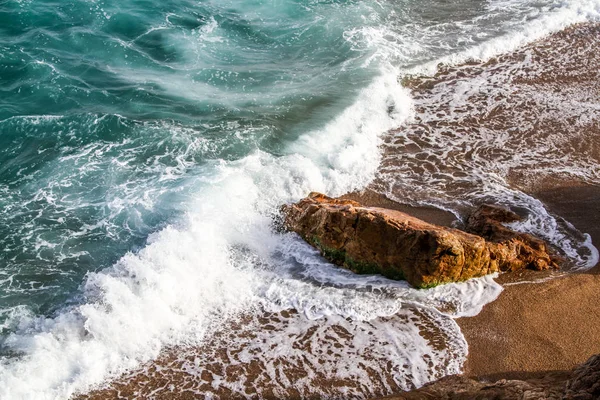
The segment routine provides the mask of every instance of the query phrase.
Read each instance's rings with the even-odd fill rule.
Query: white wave
[[[410,74],[423,74],[430,75],[434,73],[440,63],[456,65],[472,60],[486,61],[496,56],[513,51],[518,48],[542,38],[552,33],[557,32],[573,24],[590,21],[597,21],[600,17],[600,0],[566,0],[556,2],[539,14],[532,18],[527,18],[525,23],[512,28],[505,34],[486,41],[479,45],[473,46],[463,50],[437,59],[433,61],[413,68],[406,72]],[[507,2],[499,2],[497,8],[507,7]]]
[[[277,278],[290,268],[288,264],[276,262],[273,254],[282,252],[282,237],[271,230],[271,216],[282,203],[298,199],[314,189],[337,194],[365,186],[373,176],[379,161],[378,135],[393,126],[401,124],[410,114],[410,103],[393,72],[381,76],[363,92],[355,104],[321,130],[304,135],[290,150],[290,154],[279,158],[260,152],[235,162],[221,162],[205,167],[202,183],[193,203],[188,204],[186,221],[179,226],[171,226],[152,236],[147,246],[137,254],[128,254],[112,267],[88,276],[82,288],[85,302],[63,312],[51,319],[27,317],[21,319],[19,329],[8,337],[4,344],[7,349],[24,354],[19,360],[4,361],[0,368],[0,397],[15,399],[42,399],[65,398],[156,357],[165,346],[198,342],[230,315],[260,304],[266,307],[295,307],[310,318],[342,316],[363,319],[392,315],[400,309],[404,300],[399,295],[386,302],[377,295],[341,288],[325,288],[292,278]],[[428,380],[427,370],[417,378],[419,382]],[[415,291],[399,285],[400,293]],[[436,304],[443,300],[429,299]]]

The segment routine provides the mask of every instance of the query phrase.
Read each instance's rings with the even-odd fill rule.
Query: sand
[[[541,200],[549,212],[573,224],[579,231],[590,234],[595,245],[600,248],[600,119],[597,106],[600,95],[600,56],[596,50],[600,42],[600,23],[578,24],[483,64],[475,62],[467,65],[442,69],[432,78],[417,78],[406,82],[416,102],[416,121],[384,137],[382,166],[371,189],[399,200],[427,202],[439,195],[454,199],[476,191],[477,182],[462,182],[458,170],[503,165],[505,184]],[[522,377],[527,374],[570,369],[600,351],[600,266],[583,273],[571,274],[558,278],[553,274],[543,274],[527,271],[501,275],[498,281],[506,290],[476,317],[457,320],[469,345],[469,357],[464,373],[472,377],[497,378]],[[454,175],[441,193],[429,190],[428,180],[443,182],[445,174]],[[418,217],[434,223],[443,223],[440,212],[421,210]],[[452,87],[472,88],[467,102],[460,103],[461,91],[451,92]],[[497,138],[506,138],[501,147],[495,147]],[[481,201],[494,202],[494,192]],[[464,146],[464,151],[454,151],[458,143]],[[467,150],[474,147],[479,151],[474,155]],[[425,142],[423,138],[434,137],[433,143]],[[525,154],[528,162],[520,163]],[[541,283],[522,282],[545,280]],[[471,164],[471,158],[480,160]]]
[[[557,273],[548,274],[531,271],[525,271],[501,275],[498,280],[505,289],[498,299],[484,307],[483,311],[475,317],[457,319],[469,346],[469,354],[464,373],[468,376],[486,380],[509,379],[525,379],[550,371],[566,371],[585,361],[591,356],[600,352],[600,264],[584,273],[572,273],[556,278]],[[590,234],[595,245],[600,245],[600,186],[556,180],[547,180],[542,185],[528,188],[531,195],[543,201],[550,212],[567,220],[582,232]],[[387,207],[407,212],[429,222],[449,226],[455,219],[451,213],[428,207],[413,207],[396,203],[376,193],[368,190],[344,196],[370,206]]]
[[[600,265],[584,273],[576,273],[541,283],[505,285],[505,290],[496,301],[488,305],[476,317],[459,319],[458,322],[469,344],[469,355],[464,374],[469,376],[489,379],[526,377],[529,373],[570,369],[575,365],[583,362],[592,355],[600,353]],[[600,187],[589,185],[569,185],[547,188],[532,194],[544,202],[552,212],[565,218],[581,231],[591,234],[593,243],[600,244]]]

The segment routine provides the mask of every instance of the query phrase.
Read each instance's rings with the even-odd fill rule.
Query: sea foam
[[[267,364],[288,350],[290,334],[300,338],[310,327],[322,333],[316,344],[324,343],[329,327],[340,326],[353,333],[351,356],[346,359],[351,347],[337,351],[335,358],[322,354],[321,373],[346,375],[367,382],[370,376],[356,367],[367,350],[377,354],[370,366],[376,370],[386,361],[393,363],[392,376],[398,386],[408,389],[445,374],[460,372],[468,348],[453,317],[474,315],[498,296],[502,288],[489,277],[423,291],[376,276],[360,277],[332,266],[294,235],[274,232],[271,219],[281,204],[299,199],[315,189],[334,196],[363,187],[373,179],[380,161],[379,136],[387,130],[401,125],[412,116],[412,100],[398,82],[398,69],[384,69],[371,85],[362,91],[356,102],[321,129],[304,134],[279,157],[258,151],[238,161],[216,161],[200,166],[193,200],[186,204],[184,219],[152,235],[142,251],[127,254],[112,267],[88,275],[81,288],[83,301],[59,312],[53,319],[24,315],[12,318],[19,327],[3,342],[5,347],[20,357],[5,359],[0,367],[0,397],[10,399],[62,399],[89,389],[157,357],[166,347],[180,345],[201,346],[210,335],[238,315],[296,309],[300,316],[291,323],[281,325],[276,335],[259,331],[257,339],[242,349],[245,361],[261,356]],[[588,17],[585,10],[597,8],[596,2],[567,6],[564,13],[550,13],[551,30]],[[445,334],[446,350],[437,349],[422,335],[416,310]],[[514,45],[538,36],[516,34],[498,40]],[[344,394],[366,397],[370,389],[367,384]],[[263,343],[275,339],[276,347],[266,348]],[[239,382],[230,389],[243,390]],[[536,25],[525,30],[540,31]],[[475,50],[481,54],[492,54],[484,50]],[[494,43],[494,49],[506,48]],[[397,317],[397,323],[385,319]]]
[[[330,266],[324,280],[309,272],[289,272],[299,265],[324,263],[292,234],[282,236],[272,231],[272,216],[280,204],[299,199],[311,190],[320,190],[336,195],[362,187],[371,180],[379,162],[378,135],[390,128],[401,124],[410,114],[411,100],[397,82],[397,71],[385,72],[362,92],[356,103],[329,124],[300,138],[289,150],[289,155],[277,157],[259,151],[239,161],[214,163],[204,166],[205,181],[199,186],[195,200],[188,205],[185,219],[178,226],[170,226],[151,236],[146,247],[137,253],[129,253],[112,267],[88,276],[82,287],[84,302],[63,311],[54,318],[22,317],[16,332],[6,338],[5,347],[22,355],[17,359],[5,360],[0,369],[1,397],[10,399],[63,398],[88,389],[156,357],[167,346],[199,343],[230,317],[259,306],[265,309],[296,309],[310,320],[341,317],[359,321],[398,314],[405,303],[412,302],[434,311],[436,303],[453,304],[456,309],[464,308],[461,291],[470,292],[481,284],[469,282],[462,290],[451,285],[441,292],[431,292],[431,298],[420,300],[423,294],[402,284],[379,283],[394,294],[387,301],[375,293],[370,278],[357,278],[345,288],[327,285],[338,272]],[[489,295],[468,308],[476,309],[497,295],[497,286]],[[467,351],[460,339],[455,345],[457,353]],[[425,369],[422,376],[412,378],[416,383],[429,379]],[[425,347],[411,351],[411,357],[430,350]],[[369,289],[356,291],[360,285]]]

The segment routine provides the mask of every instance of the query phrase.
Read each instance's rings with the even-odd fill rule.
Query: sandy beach
[[[424,99],[430,115],[437,111],[439,118],[426,123],[437,129],[465,130],[470,135],[490,128],[500,136],[504,132],[518,132],[514,139],[532,146],[545,146],[546,137],[563,137],[561,146],[552,150],[580,156],[579,163],[590,165],[596,175],[600,169],[600,124],[594,110],[600,94],[599,58],[593,49],[600,39],[598,24],[584,24],[570,27],[513,53],[504,55],[483,65],[475,63],[472,69],[466,68],[439,73],[432,81],[417,81],[415,95]],[[469,346],[469,353],[463,374],[491,381],[508,378],[526,378],[547,372],[569,370],[600,351],[600,310],[597,299],[600,288],[600,265],[586,271],[557,277],[561,273],[541,274],[528,271],[501,275],[497,281],[503,285],[504,291],[497,300],[487,305],[477,317],[457,319]],[[589,234],[595,247],[600,244],[600,187],[595,179],[582,179],[568,172],[574,164],[555,169],[544,169],[544,159],[540,158],[525,168],[513,168],[508,171],[507,178],[511,186],[541,201],[551,214],[571,224],[580,232]],[[496,97],[501,104],[488,112],[462,119],[448,119],[444,111],[453,100],[445,104],[426,103],[439,84],[457,85],[464,80],[474,79],[489,72],[487,82],[502,76],[509,81],[508,98]],[[485,108],[485,102],[473,97],[469,110]],[[431,222],[444,223],[435,213],[429,213]],[[561,115],[560,107],[572,109],[572,116]],[[394,156],[388,156],[384,163],[394,164]],[[557,106],[556,99],[560,99],[561,105]],[[388,147],[392,153],[398,149]]]
[[[600,288],[600,264],[582,273],[571,273],[560,276],[560,272],[543,272],[523,271],[501,275],[497,280],[505,288],[497,300],[485,306],[480,314],[474,317],[456,319],[469,345],[469,353],[464,372],[466,376],[487,381],[502,379],[526,379],[550,372],[569,370],[588,359],[592,355],[600,353],[600,310],[597,299]],[[590,234],[593,244],[600,243],[600,186],[572,182],[559,184],[555,182],[553,188],[547,183],[543,189],[531,194],[544,202],[551,212],[568,220],[580,231]],[[365,191],[345,196],[371,206],[394,208],[409,213],[429,222],[449,226],[455,219],[452,214],[439,209],[401,205],[373,192]]]
[[[478,316],[457,320],[469,345],[469,354],[463,375],[490,382],[500,379],[526,379],[543,376],[549,372],[570,370],[600,351],[600,309],[597,299],[600,288],[600,264],[583,272],[569,273],[535,273],[527,271],[501,275],[497,280],[505,289],[497,300],[485,306]],[[582,164],[589,163],[596,174],[600,171],[600,123],[592,110],[591,117],[582,123],[583,118],[597,103],[600,94],[598,68],[599,58],[593,51],[600,29],[596,23],[573,26],[513,53],[505,55],[484,65],[477,65],[466,74],[475,77],[483,71],[493,70],[490,75],[502,74],[503,69],[514,69],[505,75],[510,82],[512,96],[492,113],[482,113],[482,118],[465,119],[466,128],[455,120],[447,120],[443,112],[438,120],[428,124],[467,130],[471,134],[490,127],[499,133],[515,129],[518,123],[523,134],[520,140],[533,146],[544,146],[543,137],[563,135],[563,147],[553,150],[580,155]],[[510,185],[542,202],[547,211],[562,221],[567,221],[580,232],[589,234],[594,245],[600,245],[600,187],[594,179],[587,180],[568,173],[570,166],[556,171],[537,169],[544,163],[542,158],[528,168],[513,168],[507,174]],[[416,94],[426,99],[437,85],[460,81],[466,73],[452,70],[448,73],[441,73],[428,84],[417,82]],[[551,99],[555,96],[573,108],[573,117],[565,119],[556,109]],[[424,216],[428,221],[444,224],[437,211]],[[443,105],[431,105],[432,109],[443,111]],[[480,104],[476,99],[471,106],[476,110]],[[528,61],[515,68],[512,63],[519,64],[524,58]],[[388,162],[394,164],[394,158],[388,156]],[[518,97],[529,98],[521,103]]]
[[[422,114],[437,116],[406,128],[410,134],[417,135],[424,125],[443,136],[445,131],[464,131],[467,135],[476,137],[488,129],[496,132],[496,136],[512,131],[515,142],[544,147],[545,137],[562,137],[563,145],[551,151],[579,155],[581,164],[589,163],[596,174],[600,171],[600,124],[593,110],[599,98],[598,56],[593,51],[600,29],[597,23],[573,26],[527,47],[482,64],[441,72],[430,80],[416,80],[413,95],[420,100]],[[494,382],[501,379],[540,379],[556,383],[559,397],[569,370],[600,352],[600,309],[597,298],[600,288],[600,264],[586,271],[572,273],[556,272],[544,273],[525,271],[501,275],[497,280],[505,288],[497,300],[485,306],[476,317],[456,319],[469,345],[468,358],[464,368],[464,376],[487,382]],[[510,186],[542,202],[546,210],[564,224],[566,220],[579,232],[589,234],[594,245],[600,245],[600,187],[595,179],[588,180],[569,173],[570,165],[554,170],[544,168],[545,159],[541,158],[525,168],[511,168],[506,175]],[[467,117],[448,118],[447,110],[454,106],[455,100],[451,95],[445,104],[435,96],[437,86],[458,86],[487,73],[484,86],[502,76],[510,89],[495,99],[502,104],[487,110],[486,98],[471,97]],[[406,174],[406,159],[397,156],[398,144],[406,151],[411,150],[404,142],[391,135],[386,141],[383,169],[390,168],[389,176],[372,185],[374,189],[396,199],[410,197],[393,178],[398,169]],[[452,217],[438,210],[422,209],[414,213],[429,222],[447,225],[452,222]],[[389,206],[386,201],[370,192],[354,198],[378,206]],[[572,116],[566,119],[552,99],[558,99],[573,110]],[[418,393],[393,398],[420,398]],[[495,150],[492,146],[486,157],[493,159]],[[470,115],[476,109],[482,110],[477,117]],[[454,383],[443,380],[438,387]]]

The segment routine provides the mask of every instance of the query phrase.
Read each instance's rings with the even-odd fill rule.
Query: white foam
[[[436,71],[439,63],[457,65],[470,60],[486,61],[498,55],[510,52],[520,47],[577,23],[598,20],[600,16],[600,2],[596,0],[557,1],[552,8],[548,9],[532,18],[527,18],[528,20],[525,24],[510,28],[506,34],[486,41],[479,45],[473,46],[459,52],[444,56],[426,64],[420,65],[406,72],[410,73],[431,75]],[[507,6],[506,2],[500,2],[497,7],[501,8]]]
[[[543,238],[563,251],[564,255],[576,264],[573,269],[585,270],[595,266],[598,261],[598,251],[592,243],[591,238],[588,234],[583,234],[583,240],[578,237],[569,234],[565,229],[561,227],[558,220],[548,212],[542,202],[530,196],[520,193],[515,193],[512,201],[513,205],[525,207],[531,212],[525,220],[507,224],[511,228],[518,231],[530,233],[538,237]],[[579,232],[572,225],[567,223],[571,231]]]
[[[382,75],[362,93],[356,104],[320,131],[312,132],[301,138],[287,156],[277,158],[259,151],[236,162],[218,162],[203,169],[195,202],[188,204],[187,219],[178,226],[171,226],[152,236],[146,248],[136,254],[128,254],[112,267],[100,272],[89,274],[82,289],[85,302],[61,313],[54,319],[23,318],[19,329],[5,340],[5,347],[24,354],[19,360],[5,361],[0,368],[0,397],[15,399],[65,398],[154,358],[167,345],[198,342],[230,315],[258,303],[279,307],[297,307],[312,318],[342,314],[365,320],[396,312],[401,302],[386,306],[383,301],[378,309],[365,309],[361,302],[347,303],[346,299],[353,296],[352,290],[324,289],[292,280],[271,285],[278,266],[270,260],[282,238],[271,230],[271,214],[285,201],[296,200],[314,189],[335,193],[342,193],[365,185],[373,176],[379,161],[378,135],[390,127],[401,123],[410,111],[410,103],[392,73]],[[312,314],[309,298],[322,305],[323,309]]]
[[[397,392],[420,386],[432,378],[439,378],[448,373],[459,373],[465,358],[465,342],[454,320],[445,318],[433,310],[402,309],[389,318],[381,318],[368,321],[353,321],[334,315],[317,320],[307,320],[297,315],[274,314],[268,319],[244,321],[234,332],[225,332],[226,341],[221,340],[212,347],[190,357],[188,352],[181,363],[173,363],[166,369],[184,370],[183,380],[177,382],[199,397],[209,397],[212,391],[202,387],[204,366],[216,363],[244,368],[251,363],[253,371],[249,373],[232,374],[213,372],[210,383],[216,389],[225,388],[248,397],[269,397],[288,398],[299,392],[323,398],[360,398]],[[440,341],[448,345],[443,348],[433,346],[431,342]],[[433,339],[426,335],[434,330]],[[322,382],[335,382],[334,386]],[[251,377],[258,372],[258,378]]]
[[[583,244],[583,246],[587,247],[591,255],[588,258],[587,262],[585,266],[587,268],[591,268],[597,265],[600,261],[600,253],[598,249],[598,248],[593,245],[591,237],[589,234],[585,233],[584,236],[585,236],[585,240]]]
[[[580,93],[574,87],[572,99],[566,89],[555,93],[528,89],[526,85],[511,84],[514,76],[526,78],[532,54],[524,50],[525,60],[498,63],[475,74],[469,72],[470,66],[457,66],[455,73],[450,72],[447,80],[440,82],[416,103],[421,111],[419,117],[424,126],[415,125],[389,138],[388,146],[392,149],[378,178],[377,188],[393,199],[414,204],[430,204],[460,214],[483,202],[493,202],[528,210],[528,219],[511,225],[515,229],[542,237],[560,249],[574,264],[573,269],[585,269],[595,265],[597,249],[574,228],[549,213],[540,201],[510,186],[508,173],[525,171],[533,178],[538,170],[543,175],[574,176],[585,182],[598,183],[600,179],[596,161],[589,151],[573,150],[572,144],[585,139],[578,127],[585,127],[598,118],[598,106],[586,100],[586,88]],[[596,0],[560,2],[518,26],[505,25],[507,33],[403,72],[432,74],[437,69],[438,63],[457,64],[473,59],[484,60],[509,51],[577,22],[597,20],[600,15],[600,3]],[[515,113],[508,117],[501,112],[510,103],[523,105],[520,109],[527,110],[531,103],[539,105],[528,115]],[[550,128],[526,131],[535,122],[556,121],[572,128],[554,131]],[[495,128],[492,115],[499,110],[502,118],[513,118],[508,126],[512,131]],[[472,120],[489,117],[489,125],[472,126]],[[497,7],[512,7],[511,2],[500,2]]]

